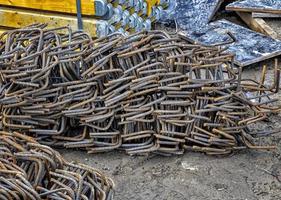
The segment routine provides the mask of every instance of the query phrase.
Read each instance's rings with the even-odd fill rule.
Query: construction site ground
[[[146,156],[130,156],[121,151],[98,154],[88,154],[84,151],[67,150],[63,149],[59,150],[68,161],[75,161],[90,165],[102,170],[106,174],[115,180],[116,187],[115,200],[122,200],[185,200],[281,200],[281,132],[268,137],[258,139],[257,143],[263,145],[277,145],[277,149],[273,151],[243,150],[224,157],[220,157],[208,156],[201,153],[187,152],[182,155],[169,157],[153,154]],[[261,130],[265,127],[270,128],[281,128],[281,114],[269,116],[270,118],[263,122],[255,125],[252,129]],[[243,77],[250,77],[258,80],[263,62],[257,66],[252,66],[244,69]],[[273,80],[273,68],[271,67],[268,71],[266,79],[266,84],[272,84]],[[281,100],[281,92],[278,95]]]
[[[146,156],[130,156],[121,151],[98,154],[88,154],[83,151],[67,150],[63,149],[59,150],[67,160],[81,162],[95,167],[101,170],[115,180],[115,200],[281,200],[281,132],[270,136],[258,139],[257,142],[261,145],[277,145],[276,150],[272,151],[248,150],[239,151],[227,156],[222,157],[208,156],[202,153],[188,152],[182,155],[167,157],[159,155],[153,154]],[[273,73],[272,60],[266,62],[244,68],[243,73],[243,78],[253,78],[259,81],[263,64],[270,66],[266,78],[266,84],[273,84]],[[272,128],[281,129],[281,113],[279,114],[270,116],[266,121],[254,125],[252,130],[261,130],[264,128]],[[267,19],[266,22],[278,33],[281,39],[280,21]],[[281,91],[278,96],[281,101]]]
[[[66,160],[89,165],[100,170],[104,174],[112,179],[115,184],[114,200],[281,200],[281,111],[280,113],[272,114],[267,118],[261,122],[249,126],[253,132],[263,130],[280,130],[280,131],[268,136],[255,139],[255,144],[259,146],[276,146],[275,150],[269,150],[247,149],[236,151],[231,154],[222,156],[210,156],[202,153],[187,151],[181,155],[165,156],[153,153],[146,155],[128,155],[124,151],[118,150],[103,153],[89,154],[85,151],[77,149],[67,149],[63,148],[57,149]],[[250,78],[259,81],[263,65],[268,66],[265,84],[272,85],[274,81],[274,59],[263,62],[243,68],[243,78]],[[266,23],[277,32],[281,41],[281,23],[280,19],[265,19]],[[246,26],[237,16],[228,16],[228,19],[241,25]],[[158,28],[164,29],[173,33],[177,31],[177,26],[171,28],[161,24]],[[281,91],[275,95],[281,100]],[[226,19],[226,16],[222,15],[217,19]],[[279,66],[281,69],[281,58],[279,55]]]

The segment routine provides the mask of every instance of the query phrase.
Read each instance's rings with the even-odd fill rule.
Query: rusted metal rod
[[[59,34],[57,30],[46,29],[40,25],[28,27],[8,32],[0,37],[0,105],[3,131],[21,131],[36,138],[41,144],[86,149],[89,153],[102,152],[121,148],[130,154],[155,152],[163,154],[180,154],[187,150],[201,151],[210,154],[226,154],[239,149],[254,147],[251,132],[248,125],[265,119],[269,114],[280,112],[280,106],[273,95],[279,91],[280,77],[280,69],[277,62],[275,67],[274,84],[268,87],[264,83],[265,67],[260,82],[242,78],[242,69],[234,67],[233,55],[226,53],[219,47],[208,47],[190,44],[179,36],[173,36],[161,31],[140,32],[130,36],[124,36],[118,33],[94,40],[84,32],[73,32],[69,27],[64,28],[70,32],[65,35]],[[51,175],[57,177],[64,174],[60,172]],[[59,185],[53,189],[59,191]],[[44,189],[45,193],[53,195]]]

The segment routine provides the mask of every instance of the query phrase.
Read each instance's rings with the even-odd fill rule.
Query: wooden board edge
[[[235,63],[235,60],[234,62],[235,64],[238,63],[239,66],[244,67],[249,66],[249,65],[257,63],[268,60],[281,55],[281,50],[279,51],[277,51],[269,54],[265,56],[262,56],[256,59],[253,59],[253,60],[242,63],[240,63],[236,61]]]
[[[279,10],[270,9],[266,9],[250,8],[241,8],[230,6],[226,6],[226,10],[230,11],[243,12],[253,12],[266,13],[277,14],[281,14],[281,9]]]
[[[279,14],[265,13],[253,12],[252,15],[253,18],[270,18],[274,19],[281,18],[281,14]]]
[[[245,23],[253,30],[263,34],[269,36],[274,39],[278,39],[278,35],[265,21],[261,18],[253,18],[251,13],[247,12],[236,12]]]

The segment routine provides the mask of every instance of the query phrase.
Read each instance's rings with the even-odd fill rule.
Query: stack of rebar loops
[[[85,32],[73,32],[68,26],[57,29],[48,29],[41,25],[35,25],[22,29],[14,30],[2,35],[0,39],[0,97],[2,129],[7,132],[17,131],[33,137],[41,144],[49,146],[84,149],[90,153],[101,152],[117,149],[123,149],[129,154],[142,154],[152,152],[168,155],[182,153],[186,150],[200,151],[209,154],[228,154],[236,150],[248,148],[271,148],[271,146],[264,147],[254,145],[253,134],[248,125],[263,120],[270,114],[281,111],[275,96],[279,89],[280,70],[276,61],[274,81],[272,87],[264,84],[266,68],[264,67],[262,80],[258,82],[241,78],[241,68],[234,67],[233,56],[216,47],[206,47],[189,43],[176,35],[172,36],[162,31],[145,31],[128,36],[117,33],[94,40]],[[68,31],[66,35],[57,34],[62,29]],[[271,132],[261,132],[257,135],[266,135]]]
[[[114,32],[120,32],[126,34],[137,32],[143,30],[150,30],[152,26],[155,22],[160,20],[163,16],[167,16],[175,6],[175,0],[76,0],[62,0],[58,1],[48,0],[31,0],[27,1],[9,0],[0,0],[0,25],[2,29],[20,28],[35,23],[47,23],[52,28],[57,28],[63,26],[69,25],[73,30],[77,30],[77,21],[76,12],[81,13],[82,17],[82,28],[92,36],[97,37],[104,36]],[[76,4],[76,2],[80,2],[80,4]]]
[[[112,189],[113,185],[111,179],[107,178],[99,171],[91,167],[82,164],[70,163],[64,160],[60,154],[49,147],[38,143],[33,139],[20,133],[14,132],[12,133],[0,131],[0,200],[40,200],[44,199],[53,200],[63,200],[67,199],[72,200],[76,200],[80,199],[87,200],[99,200],[112,199],[113,193]]]

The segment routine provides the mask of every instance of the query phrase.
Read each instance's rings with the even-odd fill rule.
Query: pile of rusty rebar
[[[6,200],[21,199],[31,200],[52,199],[56,200],[61,199],[68,199],[72,200],[77,199],[91,200],[112,199],[113,191],[113,184],[111,180],[96,169],[85,165],[66,162],[60,154],[49,147],[38,143],[32,138],[17,132],[8,132],[0,131],[0,199]]]
[[[59,35],[57,30],[49,30],[34,26],[28,28],[11,31],[0,37],[0,98],[3,130],[19,130],[33,137],[42,144],[84,149],[91,153],[123,148],[129,154],[154,152],[165,154],[182,154],[186,149],[214,154],[227,154],[235,150],[247,148],[264,148],[255,145],[248,125],[265,119],[270,113],[279,112],[280,108],[273,97],[279,90],[280,70],[276,62],[274,83],[271,87],[264,84],[265,68],[260,82],[242,78],[242,70],[234,66],[233,55],[226,53],[220,47],[206,47],[190,43],[178,36],[159,31],[142,32],[126,37],[119,33],[94,40],[85,32],[73,32],[68,27],[69,35]]]

